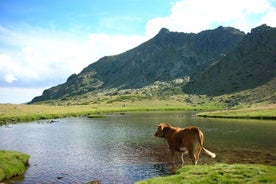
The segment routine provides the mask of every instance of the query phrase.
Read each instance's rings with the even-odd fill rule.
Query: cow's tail
[[[210,151],[203,147],[202,147],[206,154],[208,154],[211,158],[215,158],[216,156],[216,154]]]
[[[206,154],[208,154],[211,158],[215,158],[216,156],[216,154],[210,151],[205,148],[204,148],[203,144],[204,140],[204,136],[202,132],[198,129],[198,136],[200,145]]]

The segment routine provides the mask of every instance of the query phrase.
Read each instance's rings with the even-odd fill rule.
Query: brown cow
[[[196,166],[200,154],[202,149],[212,158],[216,158],[216,154],[211,152],[204,148],[203,144],[204,140],[204,136],[202,132],[199,128],[194,126],[190,126],[185,128],[173,127],[169,124],[165,123],[161,123],[158,127],[157,132],[156,130],[155,136],[160,138],[164,138],[166,139],[171,153],[172,159],[172,172],[175,172],[175,166],[174,168],[175,160],[175,152],[180,152],[181,156],[182,164],[184,163],[183,156],[183,154],[188,152],[189,155],[194,165],[195,164]]]

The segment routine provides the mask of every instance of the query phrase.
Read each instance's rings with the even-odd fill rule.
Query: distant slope
[[[264,91],[271,89],[275,83],[276,73],[276,29],[265,25],[252,29],[250,33],[246,34],[234,28],[228,27],[219,27],[216,29],[203,31],[197,34],[192,33],[188,33],[171,32],[164,28],[153,38],[137,47],[118,55],[112,56],[106,56],[84,68],[82,72],[70,76],[65,83],[51,88],[44,91],[42,95],[33,99],[31,103],[52,100],[81,95],[88,93],[113,89],[117,90],[124,89],[137,89],[142,88],[151,89],[151,85],[157,87],[158,81],[168,82],[161,91],[154,94],[159,95],[163,91],[172,95],[174,92],[180,94],[179,85],[182,85],[182,92],[188,94],[205,94],[209,96],[215,96],[235,93],[246,90],[255,89],[262,86],[261,94],[269,94]],[[184,83],[174,82],[179,79],[183,79]],[[269,99],[274,99],[273,94],[269,93],[270,95]],[[174,90],[173,84],[178,85],[176,90]],[[246,98],[251,99],[250,94],[248,94]],[[172,90],[164,90],[169,87]]]
[[[183,92],[193,94],[205,94],[215,96],[255,88],[264,84],[276,78],[276,28],[272,28],[268,26],[264,25],[251,30],[251,33],[247,34],[233,51],[220,58],[192,80],[188,84],[183,87]]]

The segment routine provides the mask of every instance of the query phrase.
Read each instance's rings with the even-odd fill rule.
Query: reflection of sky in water
[[[48,124],[46,120],[39,124],[36,122],[13,125],[9,128],[2,126],[0,129],[0,149],[4,149],[15,150],[25,152],[31,155],[30,166],[25,175],[25,180],[21,183],[29,183],[41,181],[50,183],[54,182],[67,183],[82,183],[93,180],[99,180],[103,183],[132,183],[138,180],[168,174],[169,168],[167,161],[169,153],[166,143],[161,139],[153,137],[156,129],[155,125],[161,122],[169,122],[176,126],[184,127],[191,125],[199,126],[205,134],[205,146],[211,150],[220,147],[224,149],[236,147],[249,149],[250,147],[259,148],[263,145],[269,147],[275,147],[276,133],[276,125],[275,121],[233,120],[198,118],[178,112],[172,113],[164,112],[162,113],[151,113],[111,116],[101,119],[71,118],[61,119],[57,123]],[[208,162],[210,159],[202,157],[201,163]],[[185,160],[189,165],[189,160],[186,155]],[[61,176],[61,180],[56,178]]]

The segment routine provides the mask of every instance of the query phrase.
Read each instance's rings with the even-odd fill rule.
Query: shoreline
[[[208,112],[202,112],[197,114],[197,116],[207,118],[222,118],[241,119],[249,119],[268,120],[276,120],[276,104],[272,104],[265,106],[253,107],[249,108],[245,108],[230,110],[223,110]]]
[[[30,155],[23,153],[15,151],[1,150],[0,151],[0,182],[11,178],[16,176],[23,175],[27,169],[29,165],[29,161]]]
[[[38,120],[42,120],[62,118],[69,117],[78,117],[82,116],[95,117],[103,117],[107,114],[114,113],[139,112],[159,112],[166,111],[189,111],[216,110],[221,109],[217,106],[213,107],[208,105],[204,106],[194,106],[182,104],[181,103],[175,104],[173,102],[167,101],[156,102],[151,103],[147,101],[143,104],[142,102],[135,102],[127,104],[126,103],[112,104],[81,105],[62,106],[44,105],[28,105],[4,104],[0,104],[0,126],[3,125],[13,124],[23,122],[28,122]]]
[[[276,104],[271,104],[257,107],[253,108],[244,108],[233,110],[221,110],[221,106],[217,105],[218,106],[205,105],[207,106],[197,106],[173,104],[174,103],[169,104],[165,102],[158,104],[149,104],[149,102],[143,106],[140,104],[138,105],[134,103],[129,105],[119,104],[113,105],[83,105],[61,106],[39,105],[27,105],[5,104],[0,104],[0,126],[2,125],[17,124],[15,123],[28,122],[38,120],[46,120],[69,117],[78,117],[82,116],[93,117],[103,117],[107,114],[114,113],[137,112],[151,112],[174,111],[205,111],[194,115],[201,117],[208,118],[222,118],[245,119],[274,120],[276,120]]]

